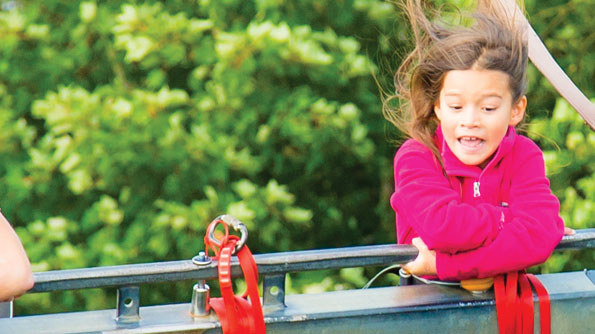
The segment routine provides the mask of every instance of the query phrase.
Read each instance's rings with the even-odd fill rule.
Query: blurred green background
[[[411,45],[407,23],[392,3],[376,0],[284,0],[112,1],[0,1],[0,203],[4,214],[15,225],[36,271],[187,259],[202,249],[205,226],[216,216],[227,212],[243,220],[251,233],[248,244],[255,253],[387,243],[395,242],[395,221],[388,201],[393,188],[392,160],[400,134],[382,117],[379,86],[392,91],[392,74]],[[560,197],[566,225],[576,228],[595,227],[595,135],[534,67],[530,67],[529,134],[544,149],[553,191]],[[525,6],[533,25],[559,63],[587,96],[593,97],[595,21],[595,3],[589,0],[528,0]],[[94,289],[59,293],[29,294],[16,301],[16,314],[115,308],[115,291]],[[379,268],[356,268],[291,276],[287,288],[294,293],[361,287]],[[190,301],[192,281],[141,287],[141,302],[146,305]],[[533,272],[555,272],[595,267],[594,251],[558,253]],[[447,3],[469,8],[471,1],[434,1],[437,5]]]

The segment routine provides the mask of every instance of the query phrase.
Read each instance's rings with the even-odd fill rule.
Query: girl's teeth
[[[479,147],[479,146],[483,141],[483,140],[477,137],[461,137],[459,140],[460,143],[465,146],[470,147]]]

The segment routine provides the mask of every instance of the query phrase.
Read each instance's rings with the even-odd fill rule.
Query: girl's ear
[[[524,116],[526,107],[527,105],[527,100],[526,96],[522,96],[517,103],[512,106],[511,114],[510,116],[509,125],[514,127],[515,126],[520,123]]]
[[[433,110],[434,108],[434,113],[438,119],[440,122],[441,120],[441,116],[442,116],[440,108],[440,103],[441,102],[437,101],[434,103]]]

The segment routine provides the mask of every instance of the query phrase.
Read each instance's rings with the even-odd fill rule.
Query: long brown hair
[[[394,76],[395,94],[383,98],[383,115],[406,135],[417,140],[433,151],[437,159],[441,161],[438,149],[434,143],[433,138],[438,122],[434,112],[434,106],[438,99],[444,77],[448,71],[473,69],[498,70],[509,75],[509,84],[514,104],[526,93],[528,83],[526,72],[528,56],[525,32],[521,25],[516,23],[515,15],[521,15],[518,11],[510,12],[496,2],[488,0],[478,1],[477,12],[470,16],[474,23],[470,26],[453,26],[437,20],[429,19],[425,12],[431,13],[434,19],[440,18],[440,11],[424,7],[421,0],[402,0],[399,4],[406,14],[410,22],[415,42],[415,48],[404,60]],[[401,101],[399,107],[393,106],[395,100]]]

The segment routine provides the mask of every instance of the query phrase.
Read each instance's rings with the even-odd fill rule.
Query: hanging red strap
[[[519,277],[520,299],[520,310],[521,320],[518,327],[521,329],[520,333],[534,333],[534,317],[533,296],[532,289],[526,274],[522,273]]]
[[[494,278],[494,290],[496,307],[499,333],[503,334],[507,332],[506,330],[508,327],[508,316],[506,313],[507,307],[506,302],[505,279],[505,275],[501,274]]]
[[[251,305],[252,316],[251,317],[254,321],[253,328],[254,326],[254,333],[265,333],[265,325],[263,312],[258,291],[258,274],[257,267],[252,254],[248,247],[244,246],[238,253],[238,256],[245,280],[248,288],[244,294],[244,296],[249,298]]]
[[[211,242],[210,238],[205,237],[205,245],[207,249],[211,248],[216,253],[216,257],[218,261],[218,271],[221,294],[221,298],[211,298],[209,304],[215,311],[220,321],[223,334],[265,334],[265,326],[260,297],[258,293],[258,270],[252,254],[246,245],[241,246],[237,254],[247,287],[243,295],[239,296],[234,295],[231,274],[231,262],[233,253],[238,249],[237,245],[241,238],[234,235],[229,235],[227,225],[223,224],[225,227],[225,234],[218,245]],[[222,221],[215,220],[209,227],[209,230],[214,230],[213,224],[217,224]],[[216,249],[219,244],[221,249]],[[249,296],[249,300],[245,298]]]
[[[518,272],[509,272],[506,277],[506,312],[508,320],[507,323],[508,324],[507,329],[510,333],[515,333],[517,325],[517,312],[519,301],[517,294]]]
[[[237,307],[233,290],[231,278],[231,263],[232,253],[235,246],[235,242],[231,241],[222,248],[218,258],[218,273],[222,300],[218,300],[217,298],[213,298],[209,301],[211,305],[219,315],[221,307],[221,301],[225,310],[224,317],[219,316],[221,322],[223,333],[239,333],[239,327],[236,321],[232,320],[240,318],[239,314],[240,312]]]
[[[539,301],[540,317],[540,326],[542,334],[551,334],[551,321],[550,302],[549,295],[546,289],[536,276],[532,274],[527,274],[527,277],[534,287],[538,296]]]
[[[499,275],[494,278],[494,294],[495,294],[499,333],[502,334],[532,334],[534,330],[534,315],[533,296],[531,284],[535,287],[539,300],[541,334],[551,334],[549,296],[545,288],[536,276],[523,272],[511,272],[504,275]]]

